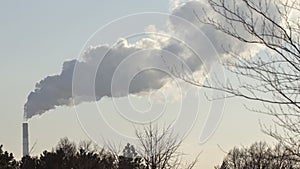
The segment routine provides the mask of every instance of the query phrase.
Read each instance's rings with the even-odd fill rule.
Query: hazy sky
[[[154,0],[150,1],[142,0],[120,1],[111,0],[91,1],[35,1],[31,0],[23,1],[0,1],[0,55],[1,59],[0,72],[1,81],[0,96],[1,117],[0,122],[0,144],[4,144],[4,149],[13,152],[18,159],[21,155],[21,125],[23,118],[23,107],[29,93],[33,91],[36,83],[47,76],[61,73],[63,61],[77,58],[89,37],[102,26],[114,20],[127,15],[144,12],[155,12],[170,13],[170,2],[166,0]],[[244,101],[237,99],[226,100],[222,119],[216,132],[203,144],[199,144],[200,133],[209,111],[212,103],[206,100],[204,94],[206,90],[187,87],[183,99],[185,104],[189,105],[183,112],[199,111],[195,124],[184,142],[182,149],[185,153],[190,154],[189,159],[202,151],[199,161],[200,168],[210,168],[220,163],[225,154],[216,146],[219,145],[225,150],[230,150],[233,146],[248,145],[255,141],[269,139],[259,131],[258,119],[266,120],[265,117],[248,111],[243,107]],[[37,155],[46,149],[50,149],[55,146],[59,139],[66,136],[75,141],[90,139],[96,140],[109,134],[110,130],[99,124],[105,117],[111,128],[119,133],[126,135],[132,133],[131,123],[123,119],[115,108],[114,103],[118,103],[123,111],[132,111],[125,105],[126,99],[121,98],[113,101],[109,98],[104,98],[96,103],[85,103],[77,106],[78,115],[73,107],[59,107],[40,116],[33,117],[29,122],[30,145],[36,142],[32,155]],[[182,112],[177,112],[179,103],[175,100],[170,102],[159,118],[161,122],[166,122],[169,117],[180,116]],[[147,96],[132,97],[133,104],[139,109],[147,109]],[[104,37],[98,35],[96,41],[111,44],[116,42],[117,29],[115,33],[111,32]],[[191,126],[192,121],[184,121],[179,124]],[[131,22],[132,30],[138,29],[135,24]],[[103,112],[104,116],[99,116],[99,110]],[[88,112],[91,114],[81,114],[81,112]],[[199,92],[199,96],[194,93]]]

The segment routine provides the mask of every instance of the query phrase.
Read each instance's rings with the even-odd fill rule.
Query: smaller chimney
[[[29,155],[29,148],[28,133],[28,124],[27,122],[23,122],[23,126],[22,124],[23,130],[23,156],[25,156]]]

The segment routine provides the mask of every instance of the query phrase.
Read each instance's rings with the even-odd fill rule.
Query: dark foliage
[[[181,141],[174,135],[169,127],[161,129],[158,126],[154,127],[151,125],[140,131],[136,131],[137,136],[139,139],[140,146],[136,148],[128,143],[127,144],[122,151],[114,150],[108,147],[109,151],[98,147],[90,141],[86,141],[80,142],[78,146],[67,138],[62,138],[56,147],[51,151],[45,151],[40,155],[35,157],[27,156],[23,157],[19,162],[14,159],[13,155],[2,151],[2,145],[0,148],[0,169],[162,169],[185,168],[189,169],[193,168],[197,161],[197,159],[189,164],[182,164],[181,159],[182,154],[177,151],[181,143]]]
[[[15,160],[13,154],[2,150],[2,144],[0,147],[0,169],[146,169],[142,162],[142,158],[137,156],[133,146],[129,144],[125,147],[123,151],[123,155],[118,156],[114,156],[111,152],[106,151],[103,149],[98,150],[97,148],[91,146],[91,142],[81,142],[77,150],[76,144],[70,141],[66,138],[62,138],[58,144],[55,150],[51,151],[45,151],[38,157],[24,156],[19,162]]]
[[[273,148],[269,146],[264,142],[253,143],[249,148],[234,148],[228,152],[221,165],[222,166],[214,167],[217,169],[267,169],[271,168],[282,169],[300,169],[300,161],[295,158],[296,156],[292,154],[285,148],[279,144]]]
[[[2,149],[3,145],[0,145],[0,169],[13,169],[17,168],[18,165],[12,153],[8,153],[6,150],[5,153]]]

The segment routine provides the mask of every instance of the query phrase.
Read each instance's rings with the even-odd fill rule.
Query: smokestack
[[[25,156],[29,155],[29,148],[28,133],[28,124],[27,122],[23,122],[23,126],[22,124],[23,130],[23,156]]]

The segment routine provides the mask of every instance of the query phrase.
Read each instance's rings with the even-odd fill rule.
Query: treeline
[[[182,141],[173,131],[170,126],[161,128],[150,124],[150,125],[136,131],[136,137],[138,141],[135,146],[128,143],[122,148],[109,144],[105,148],[101,148],[89,141],[81,141],[78,145],[67,138],[62,138],[54,148],[50,151],[45,150],[38,156],[25,156],[19,161],[14,158],[13,154],[3,150],[3,145],[0,146],[0,169],[188,169],[197,168],[198,157],[189,162],[183,160],[186,156],[186,152],[181,152],[178,150],[181,145]],[[234,148],[228,152],[224,152],[226,157],[214,169],[300,169],[300,148],[296,154],[294,149],[281,143],[273,147],[268,145],[264,142],[259,142],[251,145],[250,147]]]
[[[161,128],[157,126],[149,125],[140,130],[136,130],[136,136],[138,139],[137,149],[132,145],[128,144],[124,146],[124,148],[120,150],[111,144],[105,148],[100,148],[96,146],[89,141],[85,141],[81,142],[77,145],[66,138],[61,139],[56,147],[51,151],[45,151],[38,156],[33,157],[29,156],[25,156],[19,162],[14,158],[13,154],[2,150],[2,145],[0,148],[0,169],[157,169],[168,169],[175,168],[190,169],[194,167],[197,161],[196,159],[191,162],[182,161],[183,153],[178,151],[178,149],[182,142],[173,132],[170,126]]]
[[[278,144],[273,147],[269,146],[266,142],[258,142],[253,144],[247,148],[241,148],[235,147],[227,153],[227,154],[220,166],[216,166],[215,169],[300,169],[300,153],[295,154],[287,147],[282,144]]]
[[[102,148],[100,149],[95,146],[93,146],[92,142],[81,142],[77,147],[75,143],[70,141],[67,138],[61,139],[57,146],[51,151],[45,151],[39,156],[32,157],[28,156],[23,157],[19,162],[14,158],[13,154],[3,150],[1,144],[0,151],[0,169],[125,169],[146,168],[146,164],[142,162],[142,158],[136,155],[138,154],[135,151],[133,146],[129,144],[124,147],[122,155],[116,156],[115,153],[105,150]]]
[[[0,169],[167,169],[175,167],[192,168],[197,168],[195,165],[197,161],[194,161],[187,166],[179,165],[183,161],[176,161],[172,160],[163,162],[170,163],[167,165],[162,165],[158,155],[152,155],[152,158],[142,157],[137,151],[134,146],[129,144],[125,145],[121,152],[109,151],[102,148],[100,149],[89,141],[80,142],[78,146],[73,142],[64,137],[52,151],[45,151],[39,156],[32,157],[30,156],[25,156],[19,162],[14,158],[13,154],[3,150],[3,145],[0,146]],[[264,142],[257,142],[246,148],[238,148],[236,147],[227,152],[225,157],[218,167],[217,165],[214,169],[300,169],[300,160],[299,155],[289,153],[290,151],[280,144],[272,148]]]
[[[75,143],[70,141],[66,138],[61,139],[57,146],[51,151],[45,151],[39,156],[34,157],[28,156],[23,157],[20,161],[16,161],[13,157],[13,155],[6,152],[1,153],[1,163],[3,160],[4,163],[0,165],[0,169],[132,169],[139,168],[143,169],[146,168],[146,164],[142,162],[142,158],[138,156],[134,149],[134,147],[129,144],[125,146],[123,150],[123,154],[116,156],[115,152],[107,151],[102,148],[100,149],[95,146],[93,146],[92,142],[81,142],[77,147]],[[126,155],[132,155],[130,156],[124,156]]]

